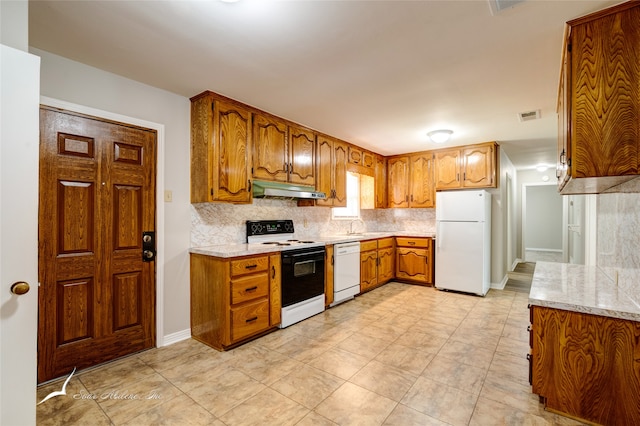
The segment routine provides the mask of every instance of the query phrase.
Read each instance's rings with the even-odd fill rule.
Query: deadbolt
[[[155,260],[156,253],[155,240],[155,232],[151,231],[146,231],[142,233],[142,260],[146,262],[150,262]]]
[[[28,283],[23,281],[18,281],[20,282],[15,282],[11,287],[10,289],[13,294],[20,295],[26,294],[30,289],[30,287]]]

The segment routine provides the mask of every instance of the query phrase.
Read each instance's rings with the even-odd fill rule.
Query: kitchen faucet
[[[349,234],[354,234],[353,226],[355,222],[360,222],[364,227],[365,225],[363,221],[364,220],[357,218],[359,219],[352,220],[350,224],[349,230]]]

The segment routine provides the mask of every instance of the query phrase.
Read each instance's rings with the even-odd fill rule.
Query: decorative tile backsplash
[[[236,205],[225,203],[204,203],[191,205],[191,247],[198,247],[223,244],[246,243],[245,220],[291,219],[294,221],[295,237],[299,239],[312,239],[318,236],[344,233],[348,231],[351,221],[347,220],[332,220],[330,207],[298,207],[295,201],[274,199],[254,199],[251,205]],[[379,209],[377,210],[361,210],[361,216],[365,224],[354,222],[354,229],[360,232],[385,231],[402,231],[435,232],[435,209]]]
[[[640,301],[640,211],[637,207],[640,203],[640,194],[633,193],[598,194],[597,203],[597,265],[613,279],[617,273],[619,287],[636,300]]]

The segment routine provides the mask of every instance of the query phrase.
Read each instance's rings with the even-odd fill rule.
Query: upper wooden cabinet
[[[251,188],[251,111],[240,104],[217,96],[209,91],[192,98],[191,111],[191,203],[222,201],[238,203],[250,203],[252,199]]]
[[[639,176],[640,169],[640,46],[640,3],[635,1],[624,3],[567,23],[563,63],[558,102],[560,138],[567,143],[559,143],[558,170],[559,186],[563,194],[582,193],[597,193]]]
[[[494,142],[485,143],[435,151],[435,190],[442,190],[468,188],[497,188],[498,154],[498,145]]]
[[[387,162],[386,158],[380,155],[375,155],[375,176],[374,174],[375,181],[375,208],[388,208],[387,172]]]
[[[407,156],[390,157],[388,160],[388,206],[391,208],[404,208],[408,207],[417,208],[427,208],[434,207],[435,203],[435,192],[433,184],[433,165],[432,153],[428,151],[420,153]]]
[[[289,139],[290,139],[288,152],[289,162],[289,182],[297,184],[308,185],[314,186],[316,182],[316,168],[315,164],[316,150],[316,136],[313,131],[297,126],[289,126]]]
[[[315,200],[317,206],[345,207],[347,202],[346,185],[347,143],[336,140],[319,134],[318,139],[318,152],[316,157],[317,169],[317,175],[316,190],[326,193],[327,198],[323,200]]]
[[[285,121],[274,118],[256,114],[253,117],[253,177],[256,179],[285,182],[288,180],[288,171],[289,159],[287,153],[288,149],[287,130],[288,127]]]
[[[257,179],[315,186],[315,135],[312,131],[296,126],[290,126],[283,120],[274,117],[261,114],[254,114],[253,119],[253,177]]]
[[[435,190],[433,178],[433,155],[430,151],[425,153],[410,156],[410,183],[409,206],[413,208],[431,208],[435,206]]]
[[[374,154],[359,147],[351,144],[348,144],[348,161],[349,163],[361,166],[372,169],[375,167],[375,156]]]
[[[398,157],[390,157],[388,160],[387,177],[388,175],[388,207],[391,208],[409,207],[409,160],[408,156],[400,156]]]

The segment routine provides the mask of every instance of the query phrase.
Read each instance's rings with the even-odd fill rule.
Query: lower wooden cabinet
[[[361,242],[360,267],[360,289],[361,293],[372,289],[389,281],[394,278],[394,255],[395,251],[394,244],[394,239],[390,237],[376,240],[365,241]]]
[[[593,423],[607,425],[640,425],[640,323],[633,321],[538,306],[531,306],[531,335],[530,376],[533,393],[538,394],[547,409]]]
[[[395,275],[397,280],[408,281],[419,284],[429,285],[433,283],[433,250],[431,238],[396,237],[396,268]]]
[[[327,307],[333,303],[334,299],[334,265],[335,261],[334,254],[334,245],[327,245],[325,248],[326,252],[325,257],[325,307]]]
[[[192,337],[219,350],[223,350],[241,343],[266,331],[277,326],[281,321],[281,311],[280,284],[281,276],[280,253],[227,259],[191,253],[191,323]]]

